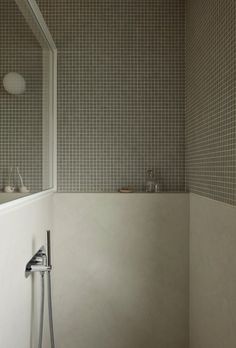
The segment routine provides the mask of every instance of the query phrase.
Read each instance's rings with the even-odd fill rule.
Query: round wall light
[[[10,72],[6,74],[3,79],[3,85],[6,91],[11,94],[18,95],[24,93],[26,88],[26,84],[25,80],[23,76],[15,72]]]

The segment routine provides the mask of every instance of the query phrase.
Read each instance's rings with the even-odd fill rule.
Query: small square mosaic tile
[[[187,188],[192,192],[231,204],[236,204],[236,87],[236,53],[236,5],[234,0],[200,1],[188,0],[186,14],[187,19],[186,32],[186,158],[186,174]]]
[[[145,1],[109,0],[84,0],[54,1],[40,0],[39,5],[49,27],[58,48],[58,190],[62,192],[114,192],[127,185],[137,191],[143,191],[145,187],[145,174],[147,169],[153,169],[163,191],[185,191],[184,144],[184,94],[185,52],[185,10],[184,1],[174,0],[149,0]]]

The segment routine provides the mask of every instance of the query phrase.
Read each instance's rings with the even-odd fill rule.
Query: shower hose
[[[45,288],[45,279],[44,281],[45,276],[45,272],[42,272],[41,273],[41,300],[40,313],[39,332],[38,348],[42,348],[43,331],[44,311]],[[47,273],[47,277],[48,303],[49,326],[51,344],[51,348],[55,348],[54,337],[53,323],[52,310],[52,305],[51,286],[51,279],[50,272],[46,272]]]

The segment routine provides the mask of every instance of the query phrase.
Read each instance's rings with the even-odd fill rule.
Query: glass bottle
[[[146,192],[150,193],[155,192],[155,185],[154,174],[152,169],[148,169],[146,172]]]

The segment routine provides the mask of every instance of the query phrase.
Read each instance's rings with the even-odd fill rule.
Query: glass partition
[[[0,5],[0,71],[1,75],[0,110],[0,203],[5,203],[17,198],[55,188],[55,156],[54,152],[55,146],[55,90],[56,78],[55,74],[56,54],[56,48],[35,1],[11,0],[1,0]]]

